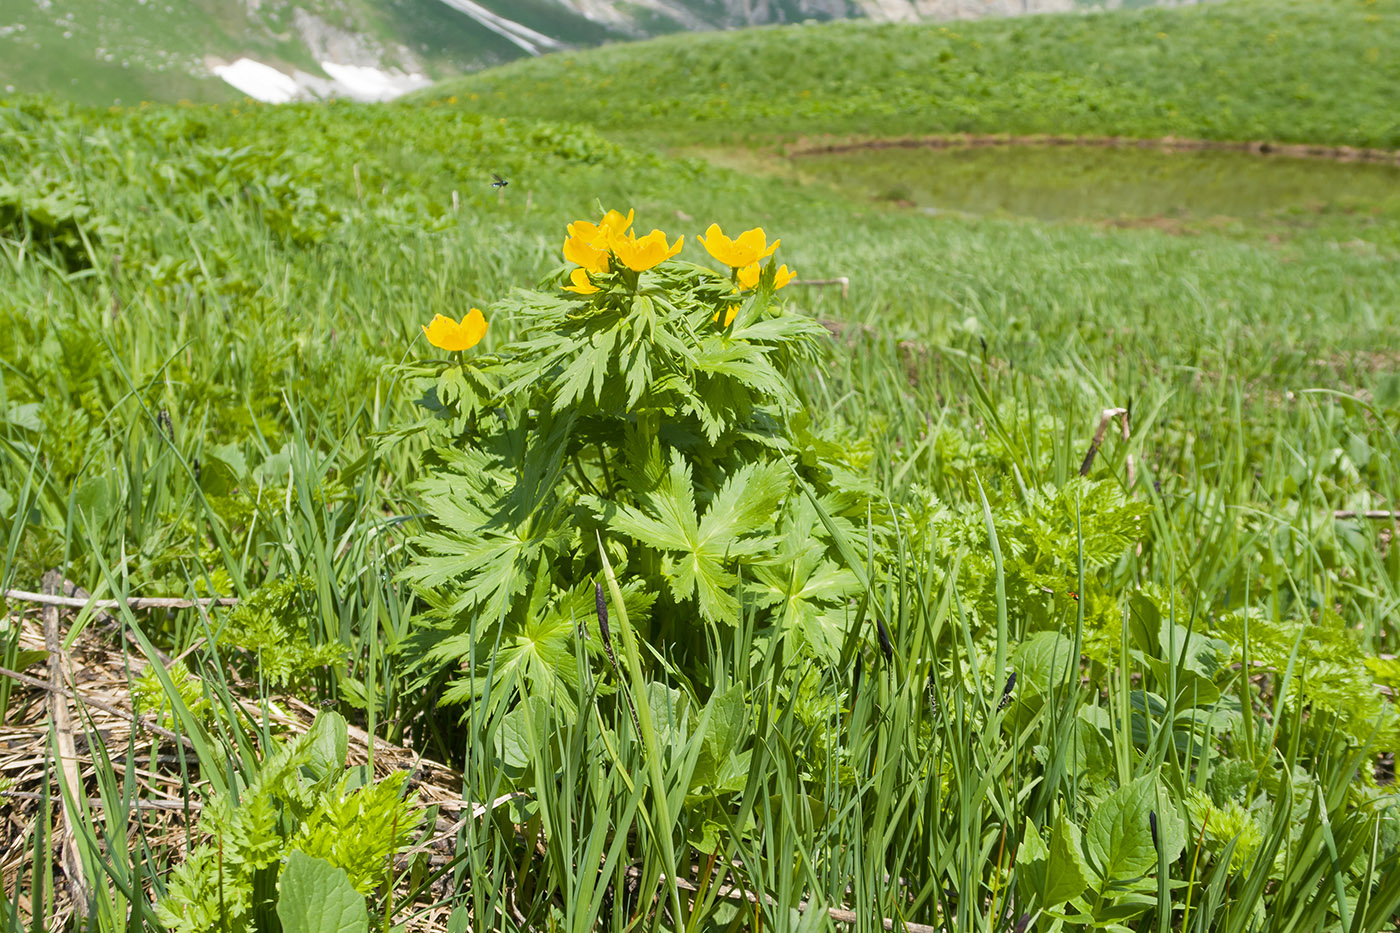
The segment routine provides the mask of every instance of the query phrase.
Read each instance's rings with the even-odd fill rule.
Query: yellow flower
[[[673,246],[667,247],[666,236],[662,231],[655,229],[649,234],[637,239],[633,233],[624,238],[618,235],[612,242],[612,250],[619,260],[630,269],[637,272],[645,271],[674,256],[681,250],[684,237],[679,237]]]
[[[615,210],[608,210],[601,222],[600,226],[615,236],[620,237],[627,234],[633,223],[634,211],[630,210],[625,217]]]
[[[577,236],[572,236],[564,242],[563,251],[564,259],[581,266],[589,272],[600,275],[609,271],[608,249],[607,245],[595,246]]]
[[[755,287],[759,281],[761,276],[761,268],[759,262],[754,262],[738,270],[737,279],[740,288],[747,290]]]
[[[747,290],[755,287],[761,279],[762,271],[760,264],[756,262],[737,270],[737,280],[739,289]],[[776,270],[773,285],[774,290],[781,289],[793,279],[794,274],[784,263]]]
[[[563,286],[564,290],[583,295],[593,294],[601,290],[590,282],[586,269],[581,268],[575,268],[570,275],[571,285]]]
[[[625,217],[615,210],[609,210],[600,223],[596,224],[586,221],[577,221],[568,225],[567,231],[569,236],[580,240],[596,249],[609,249],[613,239],[625,236],[633,221],[634,211],[630,211]]]
[[[488,323],[479,309],[472,308],[460,323],[449,317],[439,314],[427,325],[423,329],[430,343],[439,348],[450,351],[463,351],[475,346],[484,336],[488,328]]]
[[[717,260],[733,268],[743,268],[768,257],[778,248],[781,240],[775,240],[771,246],[767,246],[766,235],[762,228],[755,228],[744,232],[734,239],[725,236],[717,224],[712,224],[707,230],[704,237],[700,238],[707,251]]]
[[[739,304],[730,304],[726,310],[724,322],[720,327],[726,328],[734,321],[739,309]],[[715,323],[719,323],[720,316],[720,312],[717,310],[712,319]]]

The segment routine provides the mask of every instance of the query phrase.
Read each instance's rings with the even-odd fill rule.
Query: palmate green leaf
[[[638,342],[625,351],[621,364],[627,388],[627,409],[634,409],[652,380],[652,370],[649,344],[645,342]]]
[[[617,330],[609,328],[588,334],[586,340],[580,341],[576,357],[570,362],[561,375],[557,384],[552,409],[556,414],[575,404],[591,390],[595,403],[601,402],[606,379],[617,341]]]
[[[710,444],[715,444],[728,426],[728,422],[718,409],[697,392],[688,380],[682,377],[658,381],[667,389],[673,390],[680,396],[683,412],[694,416],[699,422],[702,430]]]
[[[696,355],[695,364],[697,371],[711,375],[731,377],[761,392],[787,396],[792,391],[789,385],[768,361],[763,347],[713,339],[706,341],[700,353]]]
[[[738,578],[724,567],[727,561],[758,555],[774,548],[775,538],[758,533],[773,528],[773,516],[789,486],[785,468],[780,463],[748,464],[732,475],[713,497],[703,519],[697,519],[691,466],[681,453],[674,452],[665,480],[652,492],[643,496],[645,509],[623,506],[608,519],[609,527],[645,545],[666,553],[665,571],[674,597],[679,601],[697,596],[702,615],[711,622],[733,622],[739,605],[733,591]]]
[[[609,524],[613,529],[629,535],[641,543],[656,549],[677,551],[692,550],[698,546],[699,530],[692,484],[692,476],[690,464],[678,454],[673,457],[667,474],[654,492],[644,497],[647,504],[656,517],[629,506],[622,506]]]
[[[775,624],[784,632],[795,632],[822,658],[832,660],[838,655],[845,632],[845,615],[839,609],[848,597],[861,591],[859,581],[850,570],[840,567],[825,557],[825,548],[813,543],[794,558],[754,569],[754,581],[749,590],[756,598],[758,605],[775,610]],[[789,530],[788,541],[794,536]]]
[[[415,539],[425,554],[404,572],[404,578],[423,588],[436,588],[460,581],[451,600],[432,600],[449,614],[475,610],[491,623],[505,616],[512,602],[528,583],[530,571],[543,553],[555,553],[567,543],[569,503],[558,497],[558,485],[564,454],[574,422],[573,415],[557,419],[542,414],[537,427],[544,439],[531,444],[531,434],[524,425],[488,439],[485,449],[441,452],[446,467],[419,484],[429,514],[438,528]],[[434,657],[447,661],[443,646],[434,649]],[[505,462],[520,465],[512,472],[504,468]]]

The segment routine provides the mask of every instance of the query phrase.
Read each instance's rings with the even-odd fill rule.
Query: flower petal
[[[733,250],[733,243],[722,231],[718,224],[712,223],[707,229],[703,237],[698,238],[712,257],[721,262],[730,265],[729,258]]]
[[[609,229],[617,236],[623,236],[633,224],[634,210],[630,210],[625,217],[615,210],[608,210],[599,226]]]
[[[592,284],[585,269],[581,268],[575,268],[570,275],[570,281],[574,284],[563,286],[564,290],[583,295],[592,294],[598,292],[600,288]]]
[[[579,237],[572,237],[565,241],[563,248],[563,254],[565,259],[578,265],[595,274],[605,274],[609,268],[608,251],[606,246],[601,248],[593,245]]]
[[[462,349],[468,349],[481,341],[484,337],[488,329],[488,323],[480,309],[472,308],[460,323],[463,336],[466,341],[466,346]]]
[[[575,221],[566,227],[569,236],[595,248],[604,248],[606,244],[606,233],[603,228],[588,221]]]
[[[624,265],[636,272],[646,271],[679,252],[683,242],[683,237],[679,238],[673,247],[667,248],[665,233],[655,228],[651,233],[638,239],[634,234],[629,234],[626,238],[618,237],[612,244],[613,252]]]
[[[423,326],[424,333],[431,344],[441,349],[457,352],[469,349],[480,341],[485,335],[488,325],[480,309],[472,308],[460,323],[438,313],[428,325]]]

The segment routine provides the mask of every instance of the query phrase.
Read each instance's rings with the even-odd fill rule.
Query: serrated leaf
[[[645,510],[623,506],[608,518],[610,527],[648,546],[667,553],[663,568],[676,600],[696,597],[702,615],[710,621],[732,623],[739,607],[733,591],[739,579],[724,565],[739,558],[751,557],[773,549],[773,538],[759,534],[773,527],[773,514],[788,486],[781,464],[748,464],[730,477],[712,499],[703,519],[697,519],[691,467],[679,450],[673,454],[670,469],[657,489],[643,497]]]

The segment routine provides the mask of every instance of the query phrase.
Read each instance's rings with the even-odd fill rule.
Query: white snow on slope
[[[359,101],[371,102],[391,100],[405,93],[428,85],[432,82],[422,74],[402,72],[396,69],[388,72],[369,66],[345,65],[327,61],[319,63],[329,79],[297,70],[290,75],[270,66],[248,58],[241,58],[231,64],[211,63],[211,71],[239,91],[257,100],[269,103],[285,103],[298,100],[314,100],[335,97],[346,97]]]
[[[471,17],[487,28],[505,38],[531,55],[539,55],[542,51],[565,48],[564,44],[555,39],[500,16],[471,0],[442,0],[440,1]]]
[[[238,90],[257,100],[272,103],[284,103],[304,97],[302,88],[294,78],[269,66],[247,58],[241,58],[231,64],[212,66],[213,73]]]
[[[342,65],[323,60],[319,65],[334,81],[343,94],[355,100],[370,102],[391,100],[406,93],[429,85],[431,81],[422,74],[397,72],[385,72],[371,66]]]

